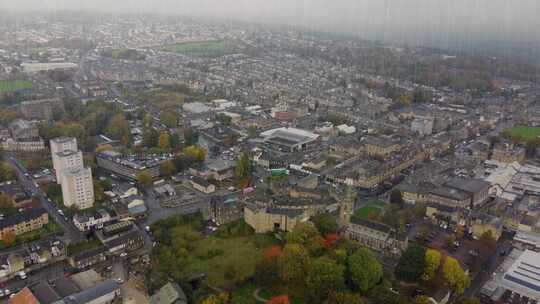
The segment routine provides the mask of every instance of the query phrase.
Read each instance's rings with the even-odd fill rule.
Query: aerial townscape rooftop
[[[191,0],[71,1],[0,1],[0,304],[508,304],[540,304],[540,21],[537,1],[502,2],[433,0],[249,1]]]

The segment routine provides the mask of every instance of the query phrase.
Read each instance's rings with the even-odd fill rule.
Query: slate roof
[[[47,212],[42,208],[37,208],[33,209],[28,209],[22,212],[19,212],[15,214],[8,216],[1,220],[0,221],[0,229],[5,229],[3,228],[9,227],[25,222],[36,219],[42,216],[42,215]]]

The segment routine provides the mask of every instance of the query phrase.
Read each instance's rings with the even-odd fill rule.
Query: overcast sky
[[[409,42],[419,41],[460,39],[491,40],[540,41],[540,0],[0,0],[0,10],[74,10],[143,13],[147,12],[160,13],[175,13],[186,15],[205,16],[306,26],[314,29],[352,33],[362,37]]]

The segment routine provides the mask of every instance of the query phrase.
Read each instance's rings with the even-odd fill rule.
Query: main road
[[[65,220],[64,217],[58,214],[58,209],[55,204],[48,200],[45,193],[33,181],[30,175],[26,169],[13,154],[5,153],[5,160],[11,163],[19,178],[19,180],[24,189],[35,198],[38,199],[44,209],[48,212],[49,216],[57,222],[62,228],[64,232],[64,238],[67,243],[77,242],[85,240],[85,236],[68,220]]]

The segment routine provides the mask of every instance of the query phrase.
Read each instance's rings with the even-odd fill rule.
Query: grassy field
[[[195,242],[193,252],[190,253],[190,258],[186,268],[187,273],[207,273],[207,280],[211,285],[221,287],[227,287],[229,279],[226,276],[228,265],[233,264],[237,265],[242,263],[245,257],[254,256],[257,260],[263,258],[263,250],[275,243],[274,237],[266,235],[251,235],[251,236],[231,238],[221,238],[215,237],[205,238]],[[245,265],[247,268],[251,265]]]
[[[362,207],[357,210],[356,209],[355,215],[356,215],[363,219],[367,219],[370,214],[374,212],[377,212],[383,209],[385,203],[380,201],[371,201],[366,204]]]
[[[32,88],[32,82],[25,80],[0,80],[0,94],[3,93],[7,93],[16,91],[24,89],[28,89]]]
[[[219,40],[221,41],[208,41],[192,42],[188,42],[166,45],[162,46],[161,50],[168,52],[176,53],[185,55],[196,56],[200,56],[215,57],[222,56],[228,54],[234,53],[236,49],[235,45],[229,41]]]
[[[505,130],[511,137],[523,139],[523,140],[528,141],[536,139],[540,134],[540,127],[517,126],[512,128]]]

